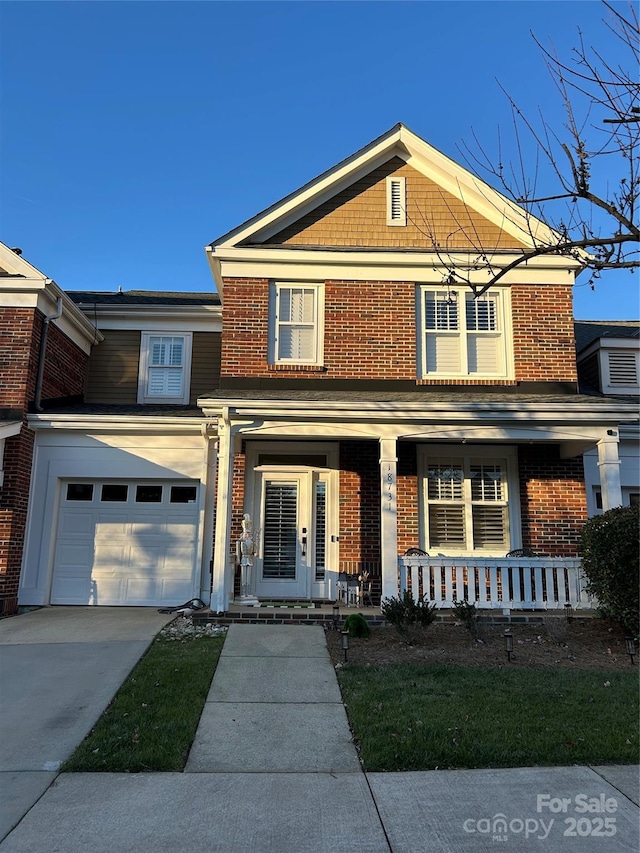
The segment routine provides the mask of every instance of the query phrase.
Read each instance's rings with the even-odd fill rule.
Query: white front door
[[[255,560],[256,594],[261,599],[305,599],[324,596],[326,561],[330,548],[328,540],[327,509],[328,473],[313,471],[282,472],[274,471],[259,471],[257,475],[256,489],[258,501],[255,514],[258,531],[258,555]]]

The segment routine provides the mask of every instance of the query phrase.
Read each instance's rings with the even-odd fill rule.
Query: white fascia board
[[[577,357],[578,363],[580,363],[593,354],[603,350],[620,349],[629,349],[638,350],[640,347],[640,341],[638,338],[616,337],[611,337],[607,336],[594,339],[588,346],[581,350]]]
[[[103,340],[103,337],[94,325],[63,290],[55,282],[49,281],[45,292],[52,302],[46,311],[39,305],[46,317],[54,313],[57,306],[57,299],[62,298],[63,310],[62,316],[52,321],[68,337],[86,353],[90,352],[92,345]]]
[[[104,305],[96,304],[95,309],[95,321],[98,329],[111,330],[117,329],[128,330],[153,331],[160,330],[219,332],[222,330],[222,310],[220,306],[200,306],[196,308],[192,306],[140,306]],[[84,311],[94,314],[94,307],[88,303],[83,303]]]
[[[209,417],[227,408],[232,419],[266,415],[304,420],[311,418],[327,418],[332,415],[351,420],[397,417],[421,418],[425,417],[431,422],[467,419],[480,421],[529,420],[558,422],[591,421],[608,425],[613,421],[636,420],[638,416],[636,405],[611,401],[598,406],[587,403],[576,403],[568,407],[566,403],[527,403],[523,402],[461,403],[456,405],[440,402],[414,402],[316,401],[257,400],[249,402],[245,399],[228,398],[217,400],[201,397],[197,403]]]
[[[278,233],[317,208],[341,192],[393,158],[398,157],[406,162],[409,155],[405,149],[395,145],[349,170],[341,169],[333,176],[331,180],[327,179],[312,190],[308,190],[300,194],[286,206],[286,215],[282,216],[255,232],[248,235],[256,242],[265,242]],[[228,245],[235,245],[235,241]]]
[[[205,251],[207,259],[214,281],[215,286],[220,298],[221,302],[223,302],[223,281],[219,261],[215,256],[213,246],[206,246]]]
[[[319,176],[301,188],[226,234],[212,248],[232,246],[265,231],[277,223],[276,231],[282,228],[289,215],[294,214],[296,218],[300,216],[300,210],[310,203],[314,208],[318,203],[317,199],[323,197],[323,193],[335,194],[337,186],[349,185],[354,182],[353,175],[367,174],[372,168],[371,163],[385,162],[393,156],[391,152],[398,151],[398,155],[406,157],[407,152],[400,145],[400,130],[396,127],[379,139],[376,144],[368,146]]]
[[[81,349],[88,354],[93,343],[100,341],[104,338],[85,315],[53,280],[44,278],[18,279],[11,278],[7,279],[0,277],[0,308],[37,309],[45,316],[51,316],[57,312],[57,301],[61,297],[63,310],[62,316],[51,321]]]
[[[0,441],[18,434],[21,430],[22,426],[22,421],[13,421],[11,422],[5,422],[0,425]],[[0,463],[2,458],[0,454]]]
[[[33,414],[27,416],[29,427],[35,431],[52,429],[77,430],[88,432],[119,432],[168,434],[189,434],[200,433],[206,421],[205,416],[199,417],[185,417],[177,418],[168,416],[164,417],[160,416],[139,417],[126,415],[109,415]]]
[[[225,257],[218,260],[222,276],[230,278],[260,278],[265,279],[324,280],[411,281],[440,284],[450,270],[435,253],[397,252],[339,252],[327,250],[311,251],[301,250],[245,249],[225,249]],[[499,285],[518,283],[574,285],[577,263],[553,256],[539,256],[523,262],[501,278]],[[451,265],[459,267],[473,284],[482,285],[489,279],[486,270],[467,269],[475,264],[475,255],[457,253],[450,256]],[[493,267],[499,269],[521,256],[510,253],[501,253],[492,258]]]

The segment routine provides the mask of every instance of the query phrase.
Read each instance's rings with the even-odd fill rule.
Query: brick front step
[[[229,610],[221,614],[214,613],[207,609],[195,613],[192,618],[197,623],[213,623],[221,625],[239,624],[308,625],[320,625],[330,629],[333,624],[333,616],[331,608],[321,604],[314,607],[298,608],[293,603],[284,604],[273,607],[238,608]],[[531,624],[542,624],[546,618],[562,619],[564,614],[557,614],[553,611],[520,611],[505,615],[500,611],[484,611],[479,617],[479,622],[486,625]],[[377,608],[365,608],[359,609],[340,607],[340,625],[350,613],[360,612],[371,627],[383,627],[388,625]],[[451,611],[442,609],[437,615],[435,621],[452,624],[456,621]],[[594,615],[584,612],[573,619],[591,619]]]

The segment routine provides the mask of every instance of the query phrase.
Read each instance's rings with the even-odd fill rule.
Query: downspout
[[[43,411],[41,404],[42,390],[44,374],[45,360],[48,331],[50,321],[60,318],[62,314],[62,308],[63,302],[62,297],[58,297],[57,302],[57,309],[56,313],[44,318],[40,342],[38,361],[38,367],[35,394],[35,403],[34,401],[35,410],[39,412]]]

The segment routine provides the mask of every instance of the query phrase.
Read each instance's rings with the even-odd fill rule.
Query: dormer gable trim
[[[398,124],[369,144],[267,209],[211,243],[207,248],[210,256],[220,249],[263,243],[313,209],[393,158],[397,157],[459,199],[469,207],[528,247],[548,242],[552,243],[560,237],[549,227],[419,137],[402,124]]]

